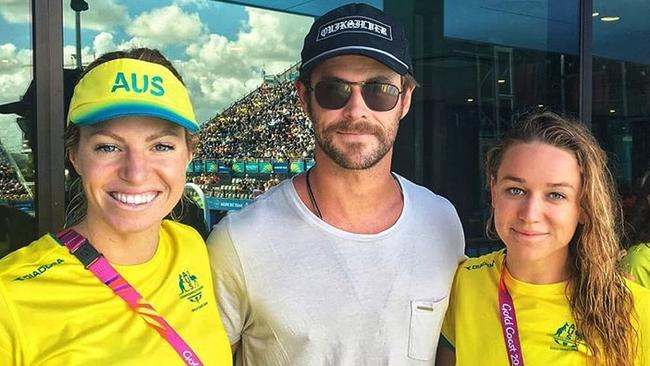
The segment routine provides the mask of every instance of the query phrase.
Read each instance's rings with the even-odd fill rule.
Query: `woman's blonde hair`
[[[624,252],[620,243],[622,231],[622,211],[618,203],[613,178],[607,166],[607,156],[584,124],[550,112],[532,114],[516,123],[498,144],[488,151],[486,161],[486,176],[488,184],[495,179],[504,155],[508,149],[517,144],[538,142],[554,146],[573,153],[577,159],[581,175],[581,190],[580,205],[583,212],[584,224],[579,224],[569,246],[568,266],[570,275],[567,296],[576,325],[583,340],[592,352],[594,364],[613,366],[632,366],[637,346],[637,335],[632,325],[633,309],[633,300],[620,267],[620,260]],[[492,208],[486,227],[489,236],[495,236],[494,213]]]

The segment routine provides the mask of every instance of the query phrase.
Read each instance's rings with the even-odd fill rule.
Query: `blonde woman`
[[[615,202],[614,186],[606,164],[606,156],[593,137],[583,125],[551,113],[532,115],[516,125],[487,155],[486,172],[491,194],[492,214],[488,223],[488,231],[497,234],[506,246],[505,250],[468,260],[459,267],[453,285],[449,308],[444,322],[437,365],[598,365],[615,366],[650,365],[650,292],[626,279],[620,269],[620,210]]]
[[[194,229],[176,222],[164,219],[180,199],[185,185],[185,171],[192,157],[193,135],[199,130],[187,91],[178,72],[157,50],[136,49],[105,54],[89,65],[75,88],[69,111],[66,133],[66,151],[82,182],[83,202],[72,228],[56,234],[49,234],[0,260],[0,365],[231,365],[231,352],[217,309],[206,248],[202,239]]]

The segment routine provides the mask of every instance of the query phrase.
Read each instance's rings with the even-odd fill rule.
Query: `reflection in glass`
[[[594,13],[593,26],[593,129],[605,149],[609,152],[615,177],[622,191],[633,190],[636,183],[650,165],[650,43],[646,42],[650,34],[650,26],[647,21],[650,11],[650,4],[644,1],[636,0],[631,1],[613,0],[609,1],[597,0],[593,4]]]
[[[308,165],[313,157],[313,139],[309,122],[299,106],[292,82],[297,78],[297,66],[303,39],[313,18],[225,2],[209,1],[187,1],[162,4],[132,0],[87,2],[89,9],[77,12],[70,7],[70,2],[63,0],[64,16],[64,65],[67,70],[77,69],[78,64],[84,67],[106,52],[141,46],[156,48],[168,57],[181,74],[190,92],[197,118],[203,124],[194,161],[188,168],[188,182],[205,197],[205,203],[197,204],[208,209],[208,224],[214,224],[224,211],[241,208],[262,192]],[[188,198],[179,212],[187,213],[197,200]],[[311,3],[311,11],[334,5],[329,2]],[[69,166],[68,186],[75,175],[73,168]],[[294,6],[289,2],[283,2],[288,7]],[[289,12],[303,11],[296,8]]]
[[[421,154],[423,170],[419,172],[426,186],[448,198],[458,209],[468,242],[468,253],[473,256],[478,244],[485,243],[484,226],[489,204],[483,167],[484,153],[510,126],[512,122],[524,113],[540,109],[546,109],[577,115],[579,96],[578,71],[578,32],[579,28],[578,1],[517,1],[450,0],[429,2],[409,1],[410,6],[398,6],[398,1],[384,1],[385,9],[394,9],[401,20],[412,21],[415,76],[421,83],[420,98],[416,98],[412,111],[414,130],[408,131],[409,123],[401,123],[401,145],[422,146],[421,151],[413,150],[413,155]],[[407,13],[399,14],[400,8],[406,8]],[[414,141],[407,141],[409,135]]]
[[[36,225],[34,209],[35,176],[33,159],[34,141],[34,94],[32,56],[31,21],[30,0],[9,2],[0,9],[0,257],[7,253],[27,244],[36,238]]]
[[[149,2],[125,1],[88,2],[89,9],[80,13],[80,39],[78,48],[75,35],[76,14],[64,0],[64,65],[73,70],[80,60],[83,66],[107,51],[139,46],[157,47],[169,57],[180,71],[191,93],[198,118],[204,126],[195,160],[188,168],[188,180],[204,191],[210,220],[216,220],[226,210],[241,208],[262,191],[313,164],[313,140],[308,119],[298,106],[292,83],[295,79],[302,41],[313,18],[285,13],[302,12],[291,7],[299,2],[275,2],[278,11],[242,6],[242,2],[186,1],[152,6]],[[578,1],[501,1],[493,0],[415,1],[389,0],[380,2],[383,9],[407,25],[411,33],[416,78],[423,85],[417,92],[411,112],[400,128],[393,169],[422,183],[436,192],[449,198],[457,206],[469,240],[484,241],[483,226],[488,204],[482,165],[485,150],[523,113],[541,108],[577,115],[579,101],[578,56]],[[309,4],[325,9],[325,2],[317,1]]]
[[[347,0],[311,0],[307,1],[303,0],[283,0],[270,2],[267,0],[239,0],[235,1],[224,1],[236,3],[283,12],[317,17],[332,9],[351,2]],[[382,10],[383,0],[358,0],[353,2],[365,3],[373,6]]]

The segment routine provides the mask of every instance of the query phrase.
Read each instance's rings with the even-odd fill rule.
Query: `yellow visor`
[[[68,121],[80,126],[94,124],[116,118],[131,116],[147,116],[160,118],[179,125],[195,134],[199,129],[189,97],[187,89],[170,70],[160,64],[129,58],[120,58],[102,64],[94,68],[85,75],[75,87],[68,114]]]

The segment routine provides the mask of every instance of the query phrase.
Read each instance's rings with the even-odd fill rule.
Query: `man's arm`
[[[220,224],[215,227],[207,239],[208,249],[211,264],[215,295],[223,324],[231,344],[234,353],[240,344],[242,332],[249,317],[250,309],[243,270],[239,256],[233,244],[228,227],[228,219],[224,219]]]

